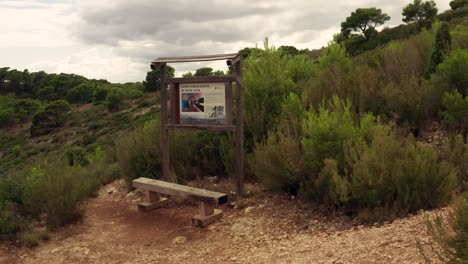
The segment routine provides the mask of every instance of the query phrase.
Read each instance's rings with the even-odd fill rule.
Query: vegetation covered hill
[[[389,19],[381,9],[361,8],[352,13],[341,25],[341,31],[328,46],[319,52],[310,52],[289,46],[271,47],[266,39],[264,48],[246,48],[241,51],[244,57],[245,112],[246,168],[249,180],[260,183],[272,190],[285,191],[329,211],[339,210],[362,221],[384,220],[404,216],[422,209],[432,209],[447,205],[452,198],[466,191],[468,176],[468,147],[467,143],[468,119],[468,8],[464,0],[452,1],[453,9],[438,15],[433,2],[416,0],[403,9],[404,20],[410,24],[377,31],[376,27]],[[113,84],[103,80],[91,80],[75,75],[20,72],[3,67],[0,71],[0,237],[5,238],[21,236],[25,242],[41,235],[40,228],[53,228],[79,218],[81,203],[96,192],[99,185],[121,176],[128,180],[142,176],[159,178],[161,164],[158,92],[160,88],[156,70],[149,72],[146,81],[141,83]],[[179,131],[171,133],[171,162],[179,182],[211,175],[234,177],[235,152],[233,135],[228,133],[215,134],[202,131]],[[436,147],[422,140],[434,123],[442,126],[447,135]],[[185,76],[224,75],[222,71],[203,68]],[[167,76],[173,76],[174,70],[170,68]],[[462,214],[461,222],[466,224],[466,216]]]

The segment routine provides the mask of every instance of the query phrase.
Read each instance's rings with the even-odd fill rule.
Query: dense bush
[[[399,85],[391,83],[384,88],[382,92],[383,101],[386,114],[402,124],[407,124],[413,127],[419,127],[424,122],[427,117],[428,107],[427,103],[428,99],[428,85],[426,80],[412,76],[411,76],[401,81]]]
[[[466,142],[466,136],[465,138],[461,135],[457,135],[448,139],[441,148],[440,159],[447,161],[453,165],[457,169],[458,181],[458,185],[463,192],[468,190],[468,145]]]
[[[402,143],[395,137],[383,129],[379,129],[374,132],[370,143],[349,149],[348,165],[350,168],[344,177],[347,181],[348,189],[342,196],[349,195],[347,200],[340,200],[351,208],[361,209],[366,208],[383,208],[401,215],[421,209],[435,208],[446,204],[450,201],[452,194],[456,187],[456,172],[447,162],[438,160],[437,154],[431,147],[425,146],[410,139],[406,143]]]
[[[235,148],[233,137],[220,136],[198,131],[174,131],[169,134],[169,151],[171,162],[171,169],[174,175],[169,175],[170,179],[174,181],[183,180],[197,177],[202,177],[201,172],[218,175],[218,173],[231,172],[232,174],[235,161]],[[162,178],[162,149],[160,121],[154,120],[146,123],[143,127],[130,132],[122,133],[115,141],[116,154],[117,160],[123,174],[129,183],[134,179],[139,177]]]
[[[107,104],[109,111],[114,112],[120,110],[123,104],[125,99],[125,95],[123,91],[119,89],[113,89],[109,91],[106,98]]]
[[[102,101],[106,100],[107,95],[108,93],[108,89],[104,88],[106,87],[98,86],[94,91],[94,101]]]
[[[121,169],[124,176],[129,183],[134,179],[140,177],[161,178],[161,131],[159,122],[154,121],[146,124],[142,127],[130,132],[120,135],[115,141],[116,155],[117,161]]]
[[[15,124],[16,124],[17,120],[15,111],[11,108],[6,108],[8,109],[0,109],[0,128],[4,128],[9,127]]]
[[[463,96],[456,90],[451,93],[445,93],[442,98],[442,108],[441,115],[444,121],[451,129],[460,133],[466,134],[468,131],[468,97],[463,98]]]
[[[68,167],[64,162],[58,161],[46,162],[36,167],[31,168],[25,179],[22,201],[26,212],[34,217],[39,217],[42,212],[46,214],[48,224],[53,227],[59,226],[79,218],[81,214],[79,205],[83,203],[87,197],[96,192],[99,185],[99,180],[90,176],[82,167]]]
[[[271,133],[265,141],[255,145],[255,149],[253,153],[253,157],[252,166],[256,176],[267,188],[274,190],[284,190],[295,195],[295,193],[291,193],[295,187],[297,190],[299,186],[303,181],[302,176],[303,170],[303,159],[299,144],[296,138],[287,134],[275,133]]]
[[[265,44],[265,51],[261,52],[254,52],[245,60],[244,83],[245,87],[244,106],[244,112],[246,128],[259,142],[266,136],[268,131],[272,129],[280,113],[283,98],[296,90],[295,82],[304,79],[308,76],[310,71],[314,66],[313,62],[301,56],[281,56],[282,53],[274,48],[269,47],[267,41]]]
[[[431,82],[433,86],[433,95],[436,102],[440,102],[442,95],[446,92],[450,92],[454,90],[458,90],[463,96],[468,96],[468,75],[465,73],[468,72],[468,50],[457,49],[450,53],[445,59],[442,63],[437,66],[436,72],[431,78]]]
[[[67,100],[71,103],[87,103],[92,101],[93,100],[95,87],[92,85],[88,83],[83,83],[67,91],[67,95],[66,96]]]
[[[57,100],[47,105],[44,110],[40,111],[33,117],[32,124],[30,128],[30,132],[31,136],[36,136],[46,134],[55,128],[63,125],[65,121],[68,111],[70,111],[70,106],[66,101],[62,100]]]
[[[454,204],[452,210],[448,216],[448,225],[445,224],[441,216],[437,216],[433,219],[427,220],[426,223],[427,228],[430,234],[439,247],[437,249],[433,248],[433,252],[435,253],[439,260],[445,263],[464,263],[468,262],[468,248],[467,244],[468,238],[468,193],[464,193]],[[430,262],[425,251],[423,249],[419,241],[418,242],[418,247],[419,251],[427,263]]]

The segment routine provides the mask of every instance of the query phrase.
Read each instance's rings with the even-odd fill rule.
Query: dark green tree
[[[121,89],[113,89],[108,92],[106,99],[109,111],[113,112],[118,111],[119,111],[125,99],[125,95]]]
[[[192,72],[188,72],[181,75],[183,76],[181,77],[186,78],[190,78],[194,77]]]
[[[160,71],[159,67],[155,67],[157,68],[153,69],[147,73],[145,82],[143,80],[143,84],[145,91],[150,92],[159,91],[160,89]],[[166,78],[173,78],[175,73],[175,69],[171,66],[167,66],[166,69]]]
[[[277,49],[281,52],[282,52],[282,55],[291,56],[295,56],[300,54],[300,52],[296,47],[292,46],[281,46]]]
[[[434,48],[433,52],[431,56],[431,60],[428,71],[428,74],[431,74],[435,72],[438,65],[443,62],[446,55],[450,52],[451,46],[451,38],[448,24],[447,23],[443,23],[437,31],[435,41]]]
[[[194,75],[196,77],[204,77],[213,76],[214,74],[213,69],[210,67],[203,67],[198,69],[197,69]]]
[[[62,100],[57,100],[47,105],[44,110],[38,112],[34,115],[30,129],[31,136],[35,136],[42,135],[46,134],[53,130],[54,128],[62,126],[65,122],[68,111],[70,111],[70,105],[66,101]]]
[[[454,0],[449,3],[452,10],[456,10],[465,6],[468,5],[468,0]]]
[[[407,23],[411,23],[416,22],[418,23],[420,28],[424,26],[430,25],[433,20],[437,14],[438,10],[434,1],[430,0],[431,1],[414,0],[414,2],[409,4],[403,8],[402,14],[403,16],[403,21]]]
[[[92,101],[95,88],[93,84],[89,83],[81,83],[81,84],[67,91],[66,99],[71,103],[87,103]]]
[[[391,18],[387,14],[381,12],[383,10],[372,7],[374,8],[359,8],[352,12],[350,16],[346,18],[346,21],[341,23],[341,32],[345,37],[349,37],[353,33],[360,33],[364,36],[365,40],[369,40],[373,36],[376,34],[375,26],[376,27],[383,24]]]

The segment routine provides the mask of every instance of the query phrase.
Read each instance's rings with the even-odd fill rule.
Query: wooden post
[[[242,74],[243,68],[242,56],[239,60],[233,67],[233,71],[236,76],[236,135],[237,167],[237,183],[236,187],[237,197],[240,198],[243,196],[244,170],[244,145],[243,122],[243,81]]]
[[[175,84],[174,83],[170,83],[170,109],[171,117],[170,122],[172,125],[176,124],[177,120],[177,104]]]
[[[170,164],[168,135],[167,122],[168,124],[167,97],[166,74],[166,63],[162,63],[160,66],[160,72],[161,76],[160,78],[161,100],[161,118],[162,140],[162,166],[163,178],[167,181],[171,181],[170,172]]]
[[[232,125],[232,82],[226,82],[225,85],[225,114],[226,112],[225,119],[225,123],[226,127],[231,127]]]

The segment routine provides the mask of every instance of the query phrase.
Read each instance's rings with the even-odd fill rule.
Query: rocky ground
[[[0,244],[0,263],[422,263],[416,244],[417,240],[421,241],[426,251],[430,252],[433,242],[427,234],[424,221],[438,214],[445,215],[449,209],[443,209],[431,212],[421,212],[415,215],[389,223],[365,226],[359,225],[343,216],[326,216],[297,199],[290,200],[285,196],[267,193],[254,186],[247,186],[248,198],[240,202],[222,206],[224,218],[206,228],[191,227],[191,216],[196,214],[197,206],[190,201],[171,198],[170,206],[147,213],[137,212],[136,205],[143,195],[137,192],[127,193],[124,182],[119,180],[101,189],[97,198],[91,199],[85,207],[85,215],[81,223],[69,226],[53,233],[51,240],[31,249],[7,244]]]

